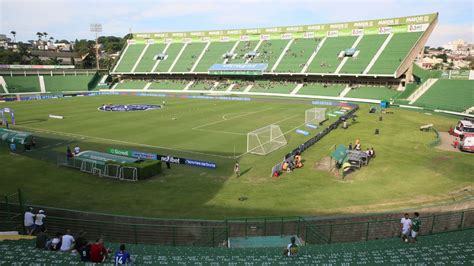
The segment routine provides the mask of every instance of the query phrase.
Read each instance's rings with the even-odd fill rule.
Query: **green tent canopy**
[[[22,144],[22,145],[31,143],[32,138],[33,136],[31,133],[27,132],[13,130],[0,128],[0,138],[1,140],[6,142],[18,144]]]

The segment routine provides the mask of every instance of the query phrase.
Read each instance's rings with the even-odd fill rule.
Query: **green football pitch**
[[[377,114],[368,114],[369,105],[361,105],[357,121],[346,130],[336,129],[303,154],[304,167],[275,179],[270,177],[272,166],[280,161],[284,155],[310,137],[294,133],[299,128],[309,131],[313,137],[318,131],[304,127],[304,111],[314,107],[309,100],[266,98],[255,98],[250,101],[237,101],[125,96],[94,96],[23,102],[0,103],[0,107],[14,108],[17,122],[15,129],[34,133],[39,146],[34,151],[11,154],[5,145],[0,146],[0,194],[7,194],[20,188],[25,192],[28,203],[40,205],[119,214],[171,218],[192,218],[217,219],[230,217],[293,215],[309,215],[357,213],[415,207],[447,200],[450,193],[464,188],[472,184],[471,174],[474,170],[471,154],[449,152],[427,147],[434,139],[434,132],[419,132],[419,126],[432,123],[440,130],[446,130],[457,121],[454,117],[431,115],[395,108],[380,121]],[[158,176],[132,183],[98,177],[57,166],[57,157],[63,157],[67,147],[77,145],[83,150],[106,151],[107,147],[123,148],[215,162],[218,169],[211,169],[174,165]],[[346,144],[361,139],[363,148],[374,147],[378,156],[366,167],[350,175],[344,180],[317,166],[318,162],[329,156],[335,144]],[[265,157],[246,153],[247,132],[276,123],[285,134],[289,144]],[[167,105],[162,109],[139,112],[103,112],[96,109],[103,104],[160,104],[164,99]],[[239,179],[231,172],[235,160],[240,162],[242,175]],[[61,115],[66,119],[48,119],[48,114]],[[373,135],[376,128],[380,130],[381,135]],[[326,125],[337,118],[333,117]]]

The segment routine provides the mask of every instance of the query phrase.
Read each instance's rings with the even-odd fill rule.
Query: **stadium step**
[[[2,87],[5,93],[7,94],[9,93],[7,87],[6,83],[3,77],[4,76],[0,76],[0,84]]]
[[[345,95],[347,95],[350,91],[352,89],[348,84],[345,89],[341,92],[339,96],[341,97],[345,97]]]
[[[153,84],[150,82],[149,82],[144,86],[143,90],[146,90],[144,91],[148,90],[148,88]]]
[[[210,91],[214,91],[220,83],[221,82],[215,82],[213,86],[211,87]]]
[[[103,75],[99,82],[99,83],[104,84],[106,82],[108,75]]]
[[[392,38],[394,34],[392,33],[389,34],[389,35],[377,52],[372,59],[363,72],[363,74],[367,74],[378,59]]]
[[[319,43],[317,48],[316,51],[313,52],[311,56],[306,63],[303,68],[301,72],[299,73],[305,73],[312,62],[316,56],[318,52],[324,44],[327,38],[326,36],[325,39],[324,37],[320,43]]]
[[[464,111],[465,115],[466,114],[474,113],[474,106],[473,106],[469,108]]]
[[[425,93],[439,80],[437,79],[430,79],[432,78],[428,79],[414,92],[408,97],[409,103],[409,104],[413,104],[414,103]]]
[[[210,41],[208,42],[207,43],[202,51],[199,56],[195,63],[191,69],[190,72],[194,72],[194,71],[197,66],[208,49],[211,43]]]
[[[157,67],[158,67],[158,64],[163,60],[157,60],[153,67],[151,71],[151,73],[155,72]],[[164,49],[162,53],[166,54],[167,51],[171,44],[172,43],[167,43],[167,44]]]
[[[184,51],[188,45],[188,43],[185,43],[181,49],[177,56],[170,67],[167,72],[170,73],[176,64],[179,60]]]
[[[290,94],[291,95],[296,95],[298,92],[304,85],[303,83],[301,83],[297,84],[297,85]]]
[[[112,73],[114,73],[124,57],[123,55],[125,55],[127,51],[130,46],[128,43],[127,44],[124,50],[123,49],[123,53],[120,53],[120,55],[119,59],[115,65],[114,70],[113,68]]]
[[[335,70],[334,74],[338,74],[339,72],[345,64],[349,58],[350,57],[344,57],[342,61],[339,65],[337,69]],[[363,37],[363,35],[359,35],[359,36],[354,43],[351,48],[352,49],[356,48],[359,43]]]
[[[279,64],[280,62],[283,58],[293,43],[295,39],[291,39],[286,46],[275,63],[272,68],[271,71],[272,72],[274,72]]]
[[[257,52],[259,48],[263,42],[263,40],[260,40],[254,49],[253,52]],[[250,62],[250,59],[247,59],[245,63],[246,64]]]
[[[185,86],[186,87],[182,90],[185,91],[189,90],[190,86],[194,84],[195,82],[196,81],[191,81]]]
[[[131,71],[132,73],[135,72],[136,67],[138,66],[143,57],[147,50],[150,45],[151,44],[146,44],[146,45],[139,56],[133,67]]]
[[[39,76],[39,80],[40,88],[42,93],[46,93],[46,89],[45,85],[44,78],[43,76]]]
[[[231,91],[236,85],[237,84],[233,83],[226,89],[226,92],[231,92]]]
[[[253,85],[248,85],[243,92],[246,93],[250,91],[252,89]]]
[[[231,54],[233,54],[238,46],[240,42],[241,41],[237,41],[234,45],[230,51]],[[229,59],[227,58],[226,58],[223,63],[223,64],[227,64],[227,63]]]

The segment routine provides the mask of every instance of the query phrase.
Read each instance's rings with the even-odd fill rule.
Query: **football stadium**
[[[469,264],[474,262],[474,70],[431,70],[417,64],[432,33],[438,25],[438,12],[371,20],[292,26],[225,29],[206,31],[132,32],[110,68],[85,69],[62,65],[0,65],[0,108],[2,116],[0,155],[0,241],[1,265],[64,265],[84,263],[97,246],[110,248],[100,259],[105,263],[118,265],[129,253],[134,264],[228,265],[293,264],[309,265],[396,264]],[[76,245],[64,247],[72,235]],[[118,249],[124,243],[128,252]]]

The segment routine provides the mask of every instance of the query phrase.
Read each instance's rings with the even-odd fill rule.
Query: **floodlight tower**
[[[90,30],[91,32],[95,32],[95,36],[96,46],[95,44],[96,52],[96,67],[98,71],[100,67],[99,62],[99,50],[98,37],[98,33],[101,32],[102,32],[102,24],[96,23],[92,23],[94,24],[90,24]]]

